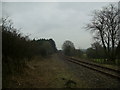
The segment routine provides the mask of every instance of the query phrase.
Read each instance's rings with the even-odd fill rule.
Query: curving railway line
[[[113,69],[99,65],[95,63],[83,61],[84,60],[80,60],[73,58],[62,55],[60,55],[63,59],[69,61],[78,65],[80,65],[84,67],[88,68],[101,73],[112,77],[116,78],[120,80],[120,70],[118,69]]]

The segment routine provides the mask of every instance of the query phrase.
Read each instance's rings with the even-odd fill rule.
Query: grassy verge
[[[120,60],[115,60],[114,62],[110,62],[104,59],[90,59],[85,56],[83,57],[85,58],[81,57],[71,57],[74,58],[80,60],[78,59],[83,60],[90,62],[93,62],[101,65],[109,68],[115,69],[119,69],[120,71]]]
[[[58,55],[53,55],[55,56],[47,57],[48,58],[35,57],[31,62],[30,60],[27,64],[27,66],[28,67],[24,68],[24,73],[15,75],[10,75],[4,80],[3,81],[3,87],[12,88],[70,88],[68,87],[76,88],[80,87],[81,88],[87,87],[86,83],[83,82],[85,81],[79,81],[79,79],[74,76],[74,74],[69,71],[67,65],[56,56]]]
[[[120,69],[120,60],[115,60],[114,62],[110,62],[103,59],[92,59],[93,62],[100,64],[106,67],[116,69]]]

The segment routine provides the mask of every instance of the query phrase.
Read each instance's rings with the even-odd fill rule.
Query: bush
[[[34,40],[36,39],[30,40],[28,36],[24,36],[18,31],[16,30],[18,29],[13,28],[13,27],[10,21],[6,19],[3,19],[3,22],[1,27],[0,25],[0,29],[2,26],[2,55],[3,59],[2,57],[3,63],[3,75],[7,75],[11,73],[17,72],[21,72],[22,69],[25,65],[26,60],[28,60],[32,57],[33,57],[37,55],[44,56],[44,57],[51,54],[55,53],[57,51],[55,43],[52,39],[44,39]]]

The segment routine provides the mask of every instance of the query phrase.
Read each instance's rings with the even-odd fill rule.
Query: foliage
[[[63,52],[65,55],[69,56],[73,56],[74,54],[75,49],[74,44],[70,41],[68,40],[64,42],[62,46]]]
[[[91,44],[91,47],[87,49],[86,53],[89,59],[90,58],[94,58],[99,59],[97,58],[102,59],[106,59],[106,56],[104,52],[104,48],[97,42],[93,42],[95,43]]]
[[[83,51],[79,49],[75,49],[74,45],[70,40],[69,42],[68,40],[64,42],[62,46],[63,53],[68,56],[71,56],[78,57],[82,58],[84,53]]]
[[[34,40],[36,39],[30,40],[28,36],[23,36],[17,29],[13,27],[13,23],[9,20],[6,18],[1,19],[3,20],[2,22],[2,26],[1,25],[0,27],[2,27],[2,53],[3,67],[3,74],[6,75],[10,73],[17,72],[21,72],[23,67],[24,67],[26,60],[30,60],[30,58],[35,56],[38,55],[42,56],[44,57],[54,53],[57,52],[56,46],[54,41],[51,39],[42,39]]]

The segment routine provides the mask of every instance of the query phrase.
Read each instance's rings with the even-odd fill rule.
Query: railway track
[[[64,56],[62,56],[65,60],[69,61],[78,65],[80,65],[84,67],[88,68],[101,73],[107,75],[111,76],[112,77],[116,78],[120,80],[120,70],[113,69],[106,67],[93,63],[88,62],[76,59]]]

